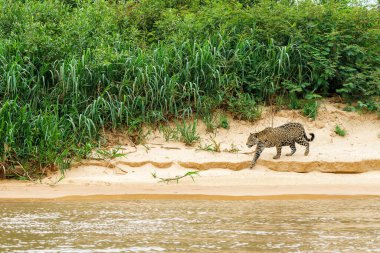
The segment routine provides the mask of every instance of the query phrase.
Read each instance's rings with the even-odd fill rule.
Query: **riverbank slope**
[[[376,114],[362,114],[342,111],[343,105],[325,101],[321,106],[317,120],[312,121],[302,116],[299,112],[283,110],[277,113],[273,119],[273,124],[277,126],[290,121],[299,122],[304,125],[307,133],[313,132],[317,137],[311,142],[309,156],[304,156],[304,147],[297,145],[297,151],[291,158],[284,155],[290,151],[289,147],[284,147],[280,160],[273,160],[276,150],[272,148],[264,150],[254,170],[248,169],[253,156],[254,148],[250,149],[244,145],[250,132],[257,132],[271,125],[272,118],[264,115],[262,119],[254,123],[229,119],[229,129],[218,128],[214,134],[206,133],[204,124],[199,123],[197,130],[201,138],[192,148],[178,142],[166,142],[159,131],[154,131],[149,134],[145,145],[133,146],[124,134],[112,134],[112,143],[121,145],[119,152],[127,155],[107,161],[101,160],[86,160],[76,164],[66,172],[65,178],[59,181],[61,175],[57,173],[51,175],[39,182],[26,182],[6,180],[0,182],[0,199],[24,199],[57,198],[72,196],[109,195],[178,195],[249,196],[291,195],[380,195],[380,121]],[[188,176],[177,181],[161,182],[159,178],[166,179],[184,175],[191,171],[199,171],[193,178]],[[348,134],[344,137],[338,136],[334,131],[336,124],[345,129]],[[204,149],[215,149],[217,145],[221,152],[211,152]]]

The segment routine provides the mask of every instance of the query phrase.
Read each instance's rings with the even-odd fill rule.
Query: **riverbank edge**
[[[303,200],[326,199],[373,199],[380,198],[380,195],[351,195],[317,194],[294,194],[274,195],[240,196],[218,195],[190,194],[133,194],[111,195],[103,195],[73,195],[54,198],[0,198],[0,203],[12,203],[29,202],[33,203],[38,202],[60,202],[101,201],[146,200],[199,200],[222,201],[257,201],[268,200],[266,201],[275,200]]]
[[[374,159],[368,159],[357,161],[296,161],[285,161],[261,159],[256,163],[271,170],[279,172],[289,172],[289,171],[301,173],[316,172],[343,174],[355,174],[372,171],[380,171],[380,160]],[[196,162],[190,161],[156,161],[152,159],[147,160],[137,161],[120,161],[108,162],[92,160],[88,160],[73,164],[72,168],[83,166],[98,166],[110,168],[117,168],[120,166],[127,166],[133,168],[138,168],[147,165],[149,165],[159,169],[164,169],[176,166],[186,169],[202,171],[212,169],[226,169],[234,171],[238,171],[249,168],[252,159],[239,162],[217,161]]]
[[[254,169],[249,170],[254,151],[245,145],[248,133],[260,131],[273,121],[269,114],[255,123],[236,120],[229,116],[230,129],[217,129],[214,134],[208,133],[204,123],[199,122],[197,129],[200,139],[194,146],[188,146],[177,141],[167,141],[159,130],[150,132],[144,145],[132,145],[126,133],[118,132],[108,134],[109,145],[103,153],[118,153],[117,157],[108,159],[96,159],[96,149],[91,159],[72,164],[71,168],[65,171],[64,179],[58,171],[38,181],[26,181],[8,180],[0,181],[0,201],[10,200],[23,201],[45,199],[49,201],[68,199],[89,199],[93,198],[106,199],[176,198],[199,199],[207,198],[242,199],[259,199],[268,196],[321,196],[380,196],[380,131],[380,120],[376,114],[359,114],[342,110],[343,105],[326,101],[316,121],[311,121],[295,111],[280,111],[273,117],[275,126],[290,122],[302,123],[307,133],[313,132],[317,137],[311,144],[309,156],[304,156],[304,147],[298,147],[299,151],[292,156],[285,156],[289,149],[285,147],[281,159],[277,160],[271,159],[276,152],[274,148],[264,150]],[[347,136],[342,137],[333,132],[337,124],[347,129]],[[182,177],[179,183],[168,184],[160,183],[162,179],[174,178]],[[195,170],[199,172],[194,181],[189,177],[182,178],[185,174]],[[211,152],[215,148],[219,152]]]

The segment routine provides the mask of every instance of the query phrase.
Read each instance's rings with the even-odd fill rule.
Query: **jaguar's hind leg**
[[[272,158],[275,159],[279,159],[281,155],[281,152],[282,146],[276,146],[277,154]]]
[[[296,152],[296,148],[295,143],[292,143],[291,145],[290,143],[291,153],[286,154],[286,156],[291,156]]]
[[[302,138],[298,139],[297,138],[296,142],[301,145],[305,146],[306,148],[304,155],[307,156],[309,153],[309,143],[306,139]]]

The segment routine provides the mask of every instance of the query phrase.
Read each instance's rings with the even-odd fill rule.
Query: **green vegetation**
[[[174,120],[203,117],[221,109],[241,119],[254,120],[260,117],[260,105],[274,105],[278,96],[289,97],[293,108],[299,108],[298,99],[306,99],[307,94],[326,96],[339,94],[349,102],[361,101],[368,110],[379,110],[380,82],[380,12],[375,8],[367,8],[345,1],[323,1],[317,4],[307,0],[296,4],[292,1],[208,0],[105,1],[37,0],[0,0],[0,152],[1,174],[8,177],[33,178],[41,176],[48,170],[66,170],[72,161],[85,157],[91,152],[91,147],[97,147],[102,130],[127,127],[131,140],[139,144],[145,135],[142,126],[149,124],[155,127],[162,123]],[[197,139],[193,126],[180,125],[181,138],[190,143]],[[314,117],[315,101],[311,100],[310,110],[304,113]],[[228,120],[223,120],[220,125],[228,129]]]
[[[235,144],[231,144],[230,148],[228,149],[223,150],[226,152],[233,153],[238,153],[240,151],[236,146]]]
[[[96,152],[95,158],[103,160],[111,160],[115,158],[124,157],[127,155],[120,152],[121,148],[119,145],[118,147],[110,149],[97,149]]]
[[[380,116],[380,103],[377,102],[371,99],[370,99],[365,102],[359,101],[358,100],[355,106],[353,105],[348,105],[342,109],[345,111],[352,112],[362,112],[360,113],[367,112],[376,112],[376,110],[379,114]]]
[[[178,122],[176,122],[176,126],[174,127],[160,125],[159,130],[163,135],[166,141],[180,141],[184,143],[189,146],[193,145],[195,141],[196,143],[200,138],[196,130],[197,130],[197,120],[196,120],[191,123],[184,121],[182,123]]]
[[[179,140],[178,133],[177,129],[169,126],[165,126],[161,125],[159,128],[159,130],[163,135],[166,141],[174,141]]]
[[[304,104],[303,110],[302,111],[304,115],[314,120],[315,120],[318,114],[319,102],[314,100],[311,100]]]
[[[217,153],[221,152],[221,143],[217,142],[212,136],[210,139],[212,143],[210,144],[200,145],[199,148],[201,150],[212,152],[219,152]]]
[[[217,128],[214,122],[214,119],[212,114],[208,114],[203,117],[203,121],[206,126],[206,131],[210,133],[214,133],[214,132],[216,129]]]
[[[228,102],[228,111],[229,111],[233,114],[235,118],[242,120],[246,120],[253,121],[259,119],[261,116],[261,108],[258,107],[254,99],[248,94],[239,94],[237,98],[232,97]],[[224,125],[226,124],[222,124],[220,125]]]
[[[187,123],[188,122],[183,121],[181,125],[181,123],[177,123],[177,131],[179,134],[179,140],[185,143],[186,145],[191,146],[192,144],[200,139],[199,135],[198,135],[196,130],[197,128],[197,121],[195,121],[191,124]]]
[[[158,179],[159,179],[159,182],[164,182],[168,184],[169,182],[174,181],[178,184],[180,179],[187,177],[190,177],[195,183],[194,177],[195,175],[199,176],[199,171],[190,171],[181,176],[177,176],[170,178],[164,178],[157,176],[158,175],[154,172],[155,173],[151,173],[153,178]]]
[[[218,127],[224,128],[225,129],[229,129],[229,122],[227,117],[228,116],[224,114],[220,114]]]
[[[343,137],[346,136],[347,133],[345,129],[342,128],[338,125],[336,125],[334,132],[338,135]]]

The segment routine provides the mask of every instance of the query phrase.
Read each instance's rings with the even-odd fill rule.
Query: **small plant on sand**
[[[118,147],[111,149],[97,149],[96,152],[97,158],[103,160],[111,160],[115,158],[122,157],[126,156],[126,154],[120,153],[121,148],[119,145]]]
[[[347,134],[345,129],[342,128],[338,125],[336,125],[334,132],[338,135],[343,137],[347,135],[345,134]]]
[[[199,135],[198,135],[196,130],[197,126],[197,122],[196,120],[191,124],[184,121],[182,123],[178,123],[177,121],[177,130],[179,134],[179,137],[180,141],[184,142],[187,146],[191,146],[192,144],[200,139]]]
[[[212,144],[203,144],[205,145],[200,144],[198,148],[200,150],[211,152],[213,152],[213,149]]]
[[[88,158],[91,154],[93,149],[94,149],[94,145],[90,143],[86,143],[86,144],[79,148],[75,149],[76,153],[77,151],[78,157],[79,157],[84,159]],[[76,159],[79,160],[78,158]]]
[[[236,153],[240,151],[236,146],[236,145],[232,143],[230,146],[230,149],[225,149],[224,151],[231,153]]]
[[[161,125],[159,127],[159,132],[161,132],[166,141],[175,141],[179,139],[178,136],[178,132],[177,128],[173,128],[169,126],[165,126]]]
[[[213,115],[210,113],[203,117],[203,121],[206,126],[206,131],[212,133],[215,131],[216,127],[216,126],[213,119]]]
[[[175,180],[178,185],[179,180],[186,177],[190,177],[195,183],[194,177],[195,175],[199,176],[199,172],[197,171],[190,171],[181,176],[178,176],[165,178],[157,176],[156,172],[151,173],[154,179],[159,179],[159,182],[164,182],[168,184],[170,182]]]
[[[219,122],[218,127],[221,127],[225,129],[229,129],[229,122],[226,114],[220,114],[219,118]]]
[[[213,143],[209,144],[205,144],[204,146],[200,145],[199,148],[200,149],[205,151],[214,152],[221,152],[221,143],[219,143],[213,138],[211,138],[211,142]]]

